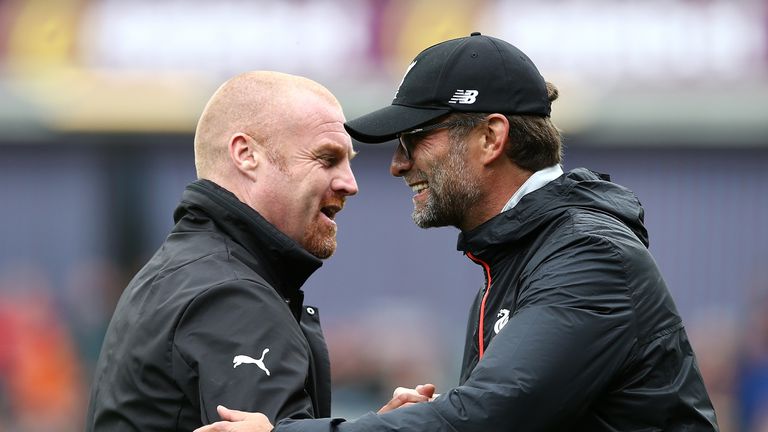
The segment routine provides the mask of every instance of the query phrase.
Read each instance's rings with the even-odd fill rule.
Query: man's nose
[[[351,169],[351,167],[348,163],[342,170],[342,173],[336,178],[332,184],[332,188],[336,191],[345,196],[349,196],[354,195],[358,192],[358,186],[354,174]]]
[[[401,177],[407,173],[412,167],[413,161],[407,158],[401,146],[397,146],[394,153],[390,166],[390,172],[393,176],[397,177]]]

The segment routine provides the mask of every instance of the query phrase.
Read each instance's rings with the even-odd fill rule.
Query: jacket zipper
[[[467,252],[467,255],[470,260],[483,266],[485,271],[487,284],[485,288],[485,292],[480,306],[478,332],[478,348],[479,356],[478,360],[483,358],[484,353],[484,322],[486,301],[487,301],[490,291],[492,280],[489,264],[474,256],[471,252]]]

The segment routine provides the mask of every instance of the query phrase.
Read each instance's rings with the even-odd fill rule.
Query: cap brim
[[[449,113],[452,109],[443,107],[427,108],[416,108],[400,105],[391,105],[349,121],[343,125],[352,138],[364,143],[381,143],[395,139],[399,133],[404,132]]]

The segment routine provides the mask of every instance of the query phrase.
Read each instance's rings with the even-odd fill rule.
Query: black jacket
[[[86,427],[88,431],[188,431],[218,420],[216,405],[222,404],[230,408],[264,412],[270,419],[326,417],[330,414],[330,374],[328,354],[320,327],[317,309],[304,306],[301,285],[322,263],[227,191],[210,181],[202,180],[188,186],[174,215],[176,225],[162,246],[122,293],[109,327],[95,372]]]
[[[576,169],[522,198],[518,205],[459,237],[458,248],[482,268],[487,280],[471,309],[460,386],[446,392],[433,402],[406,407],[381,416],[369,414],[351,422],[329,421],[338,431],[478,431],[717,431],[715,415],[682,323],[660,273],[647,248],[648,239],[641,206],[632,192],[584,169]],[[275,432],[330,429],[327,421],[282,422]]]

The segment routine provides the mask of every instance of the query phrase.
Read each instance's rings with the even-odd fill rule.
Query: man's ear
[[[255,141],[249,135],[238,132],[231,137],[229,141],[229,155],[234,164],[240,172],[249,177],[255,178],[255,168],[259,165],[260,157]]]
[[[484,165],[488,165],[499,159],[500,157],[504,156],[506,143],[508,139],[509,129],[510,126],[507,117],[501,114],[492,114],[487,117],[487,122],[483,124],[484,141],[483,141],[481,161]]]

